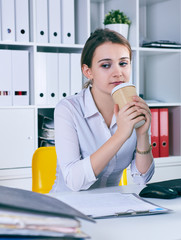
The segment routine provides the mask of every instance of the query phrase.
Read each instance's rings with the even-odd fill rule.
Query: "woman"
[[[111,94],[112,90],[116,85],[129,82],[131,71],[131,48],[129,42],[121,35],[113,31],[106,29],[97,29],[89,38],[86,43],[82,52],[81,63],[82,72],[89,81],[87,85],[79,94],[67,98],[60,101],[56,107],[55,112],[55,138],[57,157],[57,177],[54,185],[52,191],[58,191],[71,190],[76,191],[108,186],[118,186],[123,170],[131,164],[131,173],[135,182],[139,184],[145,184],[152,176],[154,172],[154,164],[149,141],[148,128],[149,130],[151,119],[151,114],[149,108],[142,98],[137,96],[133,97],[133,101],[120,110],[118,106],[114,104]],[[134,126],[138,121],[145,119],[145,124],[135,130]]]

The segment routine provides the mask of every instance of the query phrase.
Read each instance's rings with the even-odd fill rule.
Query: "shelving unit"
[[[42,52],[51,53],[81,53],[84,43],[89,36],[95,29],[104,27],[103,24],[104,15],[112,9],[119,9],[127,14],[132,22],[129,32],[129,41],[132,47],[133,54],[132,81],[137,87],[138,94],[142,94],[145,100],[158,100],[149,102],[149,107],[168,107],[169,111],[170,157],[155,159],[156,165],[156,170],[155,181],[163,176],[163,178],[170,177],[169,172],[172,171],[172,177],[180,177],[179,172],[174,170],[176,167],[181,170],[181,49],[146,48],[142,47],[143,40],[168,40],[181,42],[181,0],[78,0],[74,0],[75,18],[75,44],[51,43],[43,43],[37,42],[37,25],[36,6],[38,0],[29,0],[29,17],[30,27],[29,35],[30,37],[29,42],[7,41],[1,40],[2,34],[0,34],[0,49],[5,50],[27,50],[29,54],[29,74],[30,98],[28,106],[0,106],[0,123],[2,127],[0,143],[2,149],[1,153],[0,176],[0,184],[5,185],[22,187],[22,180],[26,178],[29,182],[28,186],[24,183],[24,188],[31,189],[31,161],[33,152],[38,146],[38,113],[44,113],[49,116],[53,115],[55,105],[39,105],[36,101],[36,97],[37,91],[36,87],[37,81],[37,54]],[[16,176],[16,180],[13,184],[14,178]]]

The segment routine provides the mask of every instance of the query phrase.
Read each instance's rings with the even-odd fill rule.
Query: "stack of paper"
[[[81,237],[86,237],[86,234],[82,233],[80,229],[80,223],[78,220],[70,218],[62,217],[58,217],[46,216],[38,214],[35,214],[21,213],[17,211],[5,210],[0,210],[0,234],[3,235],[12,235],[10,234],[34,236],[36,235],[41,236],[57,236],[61,237],[62,236]]]
[[[90,218],[89,218],[80,212],[74,209],[68,205],[58,200],[48,196],[29,191],[12,188],[4,187],[0,186],[0,236],[5,235],[12,236],[36,236],[59,237],[84,238],[89,237],[81,231],[80,226],[81,228],[80,221],[76,218],[82,218],[90,221],[94,221]]]
[[[48,117],[41,114],[38,115],[38,120],[39,124],[38,126],[38,130],[39,146],[41,147],[50,146],[54,146],[55,144],[54,127],[54,119]]]

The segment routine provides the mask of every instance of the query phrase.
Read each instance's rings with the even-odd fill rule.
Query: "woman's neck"
[[[114,103],[111,95],[108,94],[103,92],[97,91],[95,90],[97,89],[92,88],[91,91],[94,101],[99,111],[102,115],[108,127],[110,127],[110,126],[114,112]]]

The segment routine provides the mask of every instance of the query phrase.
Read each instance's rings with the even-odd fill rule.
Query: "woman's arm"
[[[144,174],[145,173],[146,173],[153,161],[153,158],[150,145],[148,132],[151,122],[151,112],[148,106],[142,98],[138,97],[134,97],[135,105],[136,107],[137,105],[138,109],[137,111],[145,115],[145,124],[136,130],[137,138],[137,143],[136,162],[136,166],[140,173]]]
[[[141,120],[145,119],[144,115],[137,118],[136,118],[140,113],[137,111],[139,107],[135,106],[135,102],[131,102],[133,103],[129,103],[119,111],[119,109],[118,105],[115,105],[115,107],[114,111],[117,121],[117,125],[118,127],[114,135],[104,144],[94,153],[91,156],[91,162],[93,170],[96,176],[100,173],[109,162],[122,146],[125,142],[131,135],[133,131],[134,127],[135,124]],[[146,162],[146,167],[147,165],[147,160]],[[139,143],[141,143],[140,140]]]

